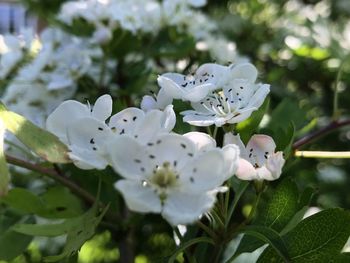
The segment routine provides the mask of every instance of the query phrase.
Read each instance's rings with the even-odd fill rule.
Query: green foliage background
[[[349,49],[342,47],[339,39],[331,37],[328,45],[321,45],[315,37],[315,25],[322,25],[334,32],[343,32],[345,24],[349,22],[350,8],[346,0],[329,1],[321,0],[310,0],[298,1],[301,10],[321,8],[324,2],[330,3],[329,16],[311,19],[300,13],[288,10],[291,1],[281,0],[245,0],[217,1],[211,0],[203,10],[214,17],[227,38],[234,41],[240,54],[248,57],[259,70],[261,82],[271,84],[272,89],[269,105],[265,105],[270,119],[263,118],[263,125],[256,127],[262,116],[253,115],[258,120],[250,119],[251,124],[243,124],[237,128],[247,131],[258,131],[278,137],[278,148],[282,149],[291,145],[290,134],[294,134],[294,141],[330,123],[335,115],[339,119],[349,119],[350,94],[349,90],[350,76],[350,62]],[[19,174],[12,175],[14,187],[25,187],[36,181],[44,181],[44,186],[34,193],[24,190],[11,191],[9,196],[1,201],[0,220],[0,257],[5,250],[10,262],[40,262],[44,256],[60,253],[63,246],[61,239],[34,238],[13,232],[9,227],[17,223],[29,223],[39,219],[32,215],[40,215],[40,221],[52,218],[68,220],[78,215],[82,217],[89,205],[55,184],[53,180],[45,178],[38,174]],[[117,46],[112,45],[104,47],[107,57],[118,59],[118,67],[113,79],[121,89],[111,91],[108,87],[91,90],[97,84],[87,77],[80,80],[79,92],[83,93],[89,90],[89,99],[92,101],[101,94],[107,92],[112,94],[117,102],[115,111],[127,106],[138,105],[142,96],[148,92],[149,87],[156,87],[156,76],[161,73],[162,63],[159,59],[159,71],[153,72],[146,67],[147,58],[167,58],[174,61],[186,58],[191,62],[184,72],[188,73],[192,65],[213,61],[208,54],[196,52],[194,40],[190,37],[178,32],[173,28],[165,28],[153,39],[150,35],[134,36],[127,33],[115,32],[115,39],[119,41]],[[128,225],[110,225],[102,223],[97,230],[97,235],[83,246],[81,253],[61,262],[115,262],[120,256],[119,248],[131,241],[128,235],[136,233],[137,239],[132,240],[133,251],[137,251],[136,262],[162,262],[162,258],[169,257],[175,247],[172,230],[160,217],[153,215],[128,214],[120,196],[116,195],[113,184],[117,177],[111,169],[105,169],[102,176],[101,201],[109,204],[112,211],[120,211],[119,216],[129,218]],[[293,184],[289,189],[288,195],[293,196],[288,204],[293,215],[306,205],[299,200],[302,193],[311,187],[317,190],[313,196],[309,195],[310,205],[324,209],[338,207],[350,209],[350,162],[346,159],[303,159],[293,157],[293,153],[289,151],[290,157],[284,169],[282,178],[289,178],[282,184]],[[313,142],[302,147],[302,150],[316,150],[345,151],[350,149],[350,129],[346,127],[332,132]],[[63,0],[47,1],[23,0],[29,9],[47,23],[58,23],[53,18]],[[96,171],[82,171],[68,164],[60,168],[69,174],[74,181],[92,194],[97,192],[97,182]],[[233,218],[238,220],[244,217],[245,209],[252,204],[252,194],[247,194],[236,210]],[[334,90],[339,69],[343,62],[343,66],[339,84],[339,109],[334,113],[333,102]],[[272,211],[263,218],[257,217],[255,222],[262,222],[266,225],[276,208],[267,207],[263,201],[259,211]],[[270,187],[276,190],[273,196],[263,196],[263,200],[278,199],[282,203],[284,196],[277,196],[281,185],[279,180],[272,183]],[[73,28],[65,28],[71,32],[86,35],[90,34],[89,28],[84,23]],[[126,54],[143,49],[145,58],[133,61],[126,60]],[[14,240],[22,240],[11,250],[12,244],[1,242],[4,235],[13,235]],[[271,227],[277,231],[282,231],[289,221],[281,218]],[[190,127],[179,120],[175,129],[180,132],[189,131]],[[201,242],[197,253],[198,261],[205,256],[200,254],[209,246]],[[269,248],[259,262],[269,262],[263,259],[275,256]],[[255,244],[250,240],[247,246],[241,245],[242,251],[250,251]],[[288,40],[292,37],[300,40],[300,45],[291,45]],[[302,37],[296,33],[302,28],[310,33]],[[197,229],[189,227],[189,236],[195,236]],[[290,240],[299,236],[290,232],[285,239]],[[180,111],[184,106],[182,102],[177,102],[176,107]],[[21,256],[11,260],[11,256],[21,252]],[[284,24],[286,20],[294,23]],[[177,260],[182,261],[180,254]],[[348,220],[339,224],[347,224]],[[25,249],[30,242],[29,249]]]

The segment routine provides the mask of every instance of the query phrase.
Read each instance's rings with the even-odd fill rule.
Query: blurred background
[[[143,95],[148,94],[150,90],[156,90],[156,78],[158,74],[171,70],[181,73],[190,73],[200,64],[210,62],[225,64],[248,60],[258,67],[260,82],[272,84],[269,109],[258,128],[260,132],[275,135],[288,134],[291,121],[295,126],[294,143],[313,131],[321,129],[334,121],[345,121],[350,119],[349,113],[350,97],[349,87],[350,79],[350,4],[348,0],[235,0],[227,1],[209,0],[208,4],[198,9],[210,19],[188,21],[186,27],[195,27],[194,33],[213,22],[216,26],[214,30],[209,31],[215,40],[196,35],[173,25],[166,25],[154,34],[135,35],[115,30],[107,43],[98,43],[103,55],[91,58],[93,62],[99,61],[114,60],[116,64],[104,64],[103,70],[107,72],[105,81],[94,78],[100,74],[101,67],[91,73],[87,70],[80,74],[76,73],[72,82],[75,86],[74,93],[77,99],[89,98],[92,102],[100,93],[110,92],[118,102],[116,108],[121,109],[125,106],[138,106]],[[350,209],[350,162],[346,159],[295,158],[292,153],[284,170],[283,177],[293,177],[301,191],[307,187],[312,187],[317,190],[311,205],[320,209],[335,207],[342,207]],[[62,20],[57,19],[57,14],[62,14],[62,5],[67,1],[61,0],[24,0],[20,1],[0,1],[0,34],[5,35],[11,33],[23,36],[21,29],[28,27],[38,34],[52,25],[73,36],[91,38],[94,33],[88,20],[77,20],[75,24],[68,24]],[[135,229],[144,242],[135,245],[141,253],[137,258],[137,262],[154,262],[151,257],[169,252],[174,245],[169,228],[165,225],[155,229],[152,220],[159,220],[150,215],[143,218],[144,225],[142,229]],[[76,260],[80,262],[112,262],[118,259],[119,253],[112,242],[118,242],[111,231],[102,230],[99,234],[85,244]],[[344,126],[298,148],[302,150],[325,151],[350,151],[350,126]],[[15,83],[17,71],[2,75],[0,82],[2,97],[14,111],[18,111],[39,124],[44,122],[36,119],[37,114],[52,110],[58,103],[54,103],[44,110],[30,101],[31,113],[8,94],[9,87]],[[39,262],[42,256],[59,250],[63,240],[48,241],[43,239],[31,244],[29,252],[11,262]],[[88,188],[96,183],[86,179],[86,173],[75,171],[74,179]],[[14,184],[35,186],[20,174],[14,180]],[[184,124],[177,124],[177,132],[188,132],[191,128]],[[55,93],[55,97],[65,99],[73,96],[70,91],[61,96]],[[338,91],[337,107],[334,107],[335,86]],[[48,82],[44,78],[38,83],[47,85],[52,84],[52,79]],[[185,109],[183,102],[175,102],[178,109]],[[110,176],[111,171],[106,171],[106,177]],[[124,33],[122,40],[117,37]],[[59,42],[63,46],[69,42]]]

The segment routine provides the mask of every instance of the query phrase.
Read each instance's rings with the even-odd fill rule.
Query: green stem
[[[199,220],[196,222],[197,226],[198,226],[206,233],[214,240],[216,240],[218,238],[215,232],[210,228],[202,222]]]
[[[343,70],[344,67],[350,55],[347,55],[340,65],[339,69],[337,73],[336,80],[334,85],[334,89],[333,106],[333,113],[332,118],[334,121],[339,119],[339,111],[338,94],[338,90],[339,82],[340,82]]]
[[[213,132],[213,136],[211,136],[215,139],[216,139],[218,128],[216,125]]]

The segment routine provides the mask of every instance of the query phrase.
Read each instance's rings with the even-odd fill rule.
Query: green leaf
[[[45,208],[44,204],[40,198],[36,195],[29,191],[21,188],[14,188],[10,190],[8,194],[0,199],[1,202],[6,204],[11,207],[19,210],[25,213],[34,214],[40,214]]]
[[[279,184],[273,192],[270,198],[267,199],[264,205],[260,205],[256,216],[252,224],[255,226],[262,226],[267,227],[279,232],[285,227],[299,209],[298,203],[299,197],[298,189],[295,183],[288,179],[286,179]],[[236,255],[246,252],[251,252],[264,244],[261,240],[258,240],[251,236],[244,236],[241,241],[236,251]]]
[[[31,122],[22,116],[15,113],[7,110],[5,106],[0,102],[0,118],[4,123],[7,129],[12,133],[24,144],[39,156],[48,161],[52,163],[66,163],[71,162],[68,156],[68,150],[67,146],[60,142],[58,138],[54,135],[47,131],[35,125]]]
[[[269,108],[270,100],[266,99],[262,106],[256,111],[252,113],[252,115],[246,120],[237,124],[236,129],[239,134],[240,134],[242,141],[246,143],[257,129],[262,119]]]
[[[0,219],[0,223],[1,225],[5,223],[7,225],[6,230],[4,229],[6,231],[0,231],[0,260],[4,260],[9,261],[15,258],[19,255],[24,251],[25,251],[28,246],[32,240],[34,238],[33,237],[22,234],[16,232],[11,229],[11,225],[16,222],[9,222],[9,219],[4,217],[6,216],[1,214]],[[31,221],[31,219],[28,219],[27,222]]]
[[[296,226],[303,218],[303,217],[308,209],[309,209],[309,205],[314,195],[314,189],[310,187],[309,187],[304,190],[299,199],[298,206],[299,211],[297,212],[296,213],[286,226],[285,226],[281,232],[281,234],[284,234],[288,232]]]
[[[306,123],[306,115],[304,110],[300,108],[297,102],[291,99],[287,98],[286,98],[278,105],[272,113],[270,117],[271,117],[269,123],[267,127],[275,132],[277,132],[279,128],[283,129],[289,125],[291,121],[292,122],[294,123],[297,129],[298,129]]]
[[[279,234],[271,228],[262,226],[248,226],[238,232],[245,233],[246,235],[250,235],[261,240],[265,243],[267,243],[274,249],[273,251],[277,254],[282,258],[283,258],[284,262],[290,262],[287,249],[285,244],[283,240]]]
[[[285,243],[292,261],[294,263],[319,263],[338,262],[337,259],[344,260],[349,257],[346,255],[342,255],[341,251],[350,236],[350,212],[339,208],[335,208],[322,211],[301,221],[295,228],[283,236],[282,237]],[[280,255],[279,255],[269,246],[260,257],[258,261],[259,263],[270,262],[284,262]]]
[[[4,140],[5,130],[5,126],[2,120],[0,118],[0,196],[6,195],[8,191],[8,187],[10,179],[10,176],[4,152]]]
[[[80,217],[80,220],[78,220],[76,225],[69,229],[67,237],[65,246],[62,253],[58,255],[46,257],[45,260],[47,262],[55,262],[60,260],[66,257],[68,257],[76,253],[86,241],[90,239],[95,233],[95,230],[107,211],[110,206],[106,206],[104,210],[100,214],[100,215],[96,217],[96,213],[97,203],[87,213]]]
[[[45,236],[52,237],[67,234],[66,243],[62,253],[58,255],[46,257],[45,261],[49,262],[53,262],[58,261],[66,257],[70,256],[78,251],[84,243],[94,235],[95,229],[100,222],[107,211],[109,207],[108,205],[98,216],[96,216],[97,210],[97,204],[96,204],[84,214],[78,217],[66,219],[64,222],[56,224],[44,224],[40,225],[36,224],[19,224],[15,225],[12,229],[17,232],[23,234],[35,236]]]
[[[14,188],[10,190],[8,194],[0,199],[0,202],[4,203],[11,207],[16,209],[22,212],[30,214],[35,214],[47,218],[65,218],[77,216],[82,213],[79,201],[76,196],[70,193],[67,189],[63,187],[57,186],[58,187],[49,188],[42,196],[38,196],[31,192],[25,189],[19,188]]]

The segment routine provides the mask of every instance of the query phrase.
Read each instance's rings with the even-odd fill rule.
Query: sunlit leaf
[[[16,113],[7,110],[5,106],[0,102],[0,118],[4,123],[7,129],[12,133],[24,144],[39,156],[48,161],[54,163],[66,163],[70,162],[68,155],[68,149],[56,136],[45,130],[35,125],[31,122],[20,115]]]

